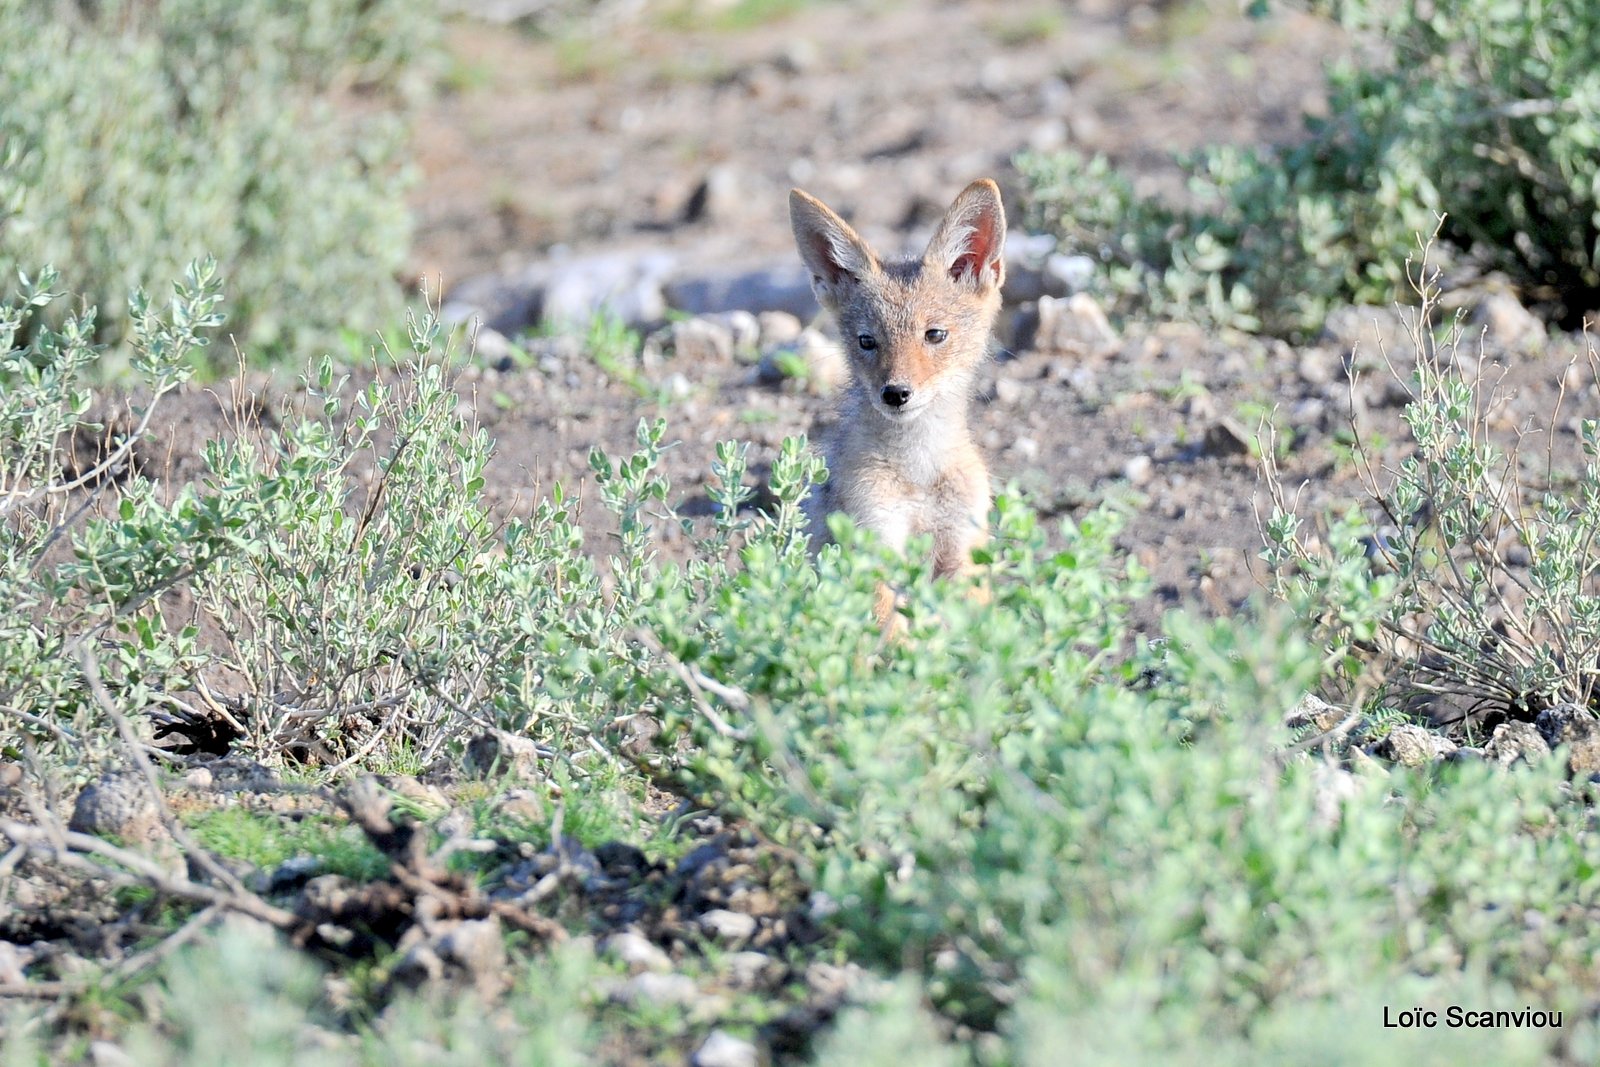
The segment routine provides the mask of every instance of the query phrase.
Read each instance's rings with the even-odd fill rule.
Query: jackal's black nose
[[[911,396],[911,388],[904,385],[891,384],[883,388],[881,396],[885,404],[892,408],[900,408],[908,402]]]

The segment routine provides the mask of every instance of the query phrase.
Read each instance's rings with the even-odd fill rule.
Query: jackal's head
[[[986,354],[989,334],[1000,303],[1005,222],[999,189],[987,178],[970,184],[950,206],[920,259],[886,263],[833,210],[801,190],[792,190],[789,201],[792,227],[819,302],[835,316],[857,386],[865,391],[874,409],[893,420],[910,420],[935,402],[955,395],[965,402],[974,371]]]

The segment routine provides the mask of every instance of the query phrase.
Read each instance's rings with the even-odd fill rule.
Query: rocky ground
[[[1254,21],[1229,4],[903,0],[885,4],[840,0],[773,14],[780,5],[700,2],[667,22],[627,5],[600,5],[586,22],[563,22],[547,3],[511,26],[470,18],[451,27],[449,90],[421,116],[416,272],[445,280],[447,318],[485,324],[470,385],[501,452],[494,493],[526,503],[530,486],[580,482],[591,444],[624,451],[639,417],[661,413],[682,445],[667,458],[680,503],[692,510],[717,440],[750,440],[758,471],[785,435],[826,431],[833,378],[820,337],[796,332],[816,314],[787,226],[786,189],[799,184],[834,206],[880,249],[917,251],[945,205],[973,177],[995,175],[1008,192],[1010,276],[996,362],[980,383],[975,422],[997,483],[1015,485],[1048,514],[1070,516],[1105,500],[1128,511],[1125,546],[1153,572],[1157,591],[1141,623],[1182,602],[1229,613],[1258,586],[1257,471],[1249,443],[1270,414],[1288,480],[1307,484],[1307,509],[1361,496],[1346,457],[1352,399],[1372,442],[1404,443],[1398,417],[1406,379],[1413,350],[1393,309],[1347,310],[1309,347],[1206,333],[1181,324],[1104,323],[1091,306],[1068,302],[1093,265],[1028,232],[1012,161],[1017,152],[1068,147],[1107,154],[1134,173],[1141,190],[1183,194],[1174,154],[1208,143],[1286,142],[1321,105],[1321,66],[1362,46],[1322,20],[1282,7]],[[1539,342],[1537,328],[1506,295],[1463,293],[1452,300],[1468,314],[1470,347],[1498,388],[1499,421],[1509,429],[1546,422],[1577,341]],[[570,342],[524,341],[533,359],[516,360],[503,341],[540,320],[584,323],[601,306],[648,331],[667,314],[706,316],[672,325],[647,345],[644,363],[600,366]],[[810,366],[806,382],[781,372]]]
[[[1228,4],[1013,3],[1008,0],[828,0],[802,5],[743,3],[570,5],[480,2],[449,25],[441,92],[418,115],[415,279],[444,285],[443,314],[476,342],[461,391],[499,447],[486,492],[503,514],[522,514],[555,481],[583,492],[591,446],[627,453],[640,418],[667,418],[674,503],[687,515],[702,510],[715,442],[748,440],[757,477],[786,435],[825,433],[840,369],[789,236],[785,191],[798,183],[829,202],[881,250],[918,250],[951,197],[974,176],[995,175],[1007,191],[1009,276],[994,361],[980,379],[973,421],[996,483],[1021,492],[1045,514],[1070,518],[1107,501],[1128,514],[1122,543],[1153,575],[1156,590],[1135,621],[1146,627],[1179,603],[1228,614],[1260,588],[1259,481],[1253,439],[1269,421],[1286,482],[1301,487],[1305,514],[1364,498],[1349,451],[1352,411],[1383,464],[1395,463],[1407,440],[1400,420],[1414,351],[1405,317],[1393,308],[1343,309],[1311,345],[1209,333],[1182,323],[1108,322],[1081,289],[1094,265],[1029,232],[1012,160],[1019,151],[1067,147],[1110,154],[1146,190],[1181,195],[1181,173],[1171,154],[1206,143],[1293,140],[1303,113],[1320,107],[1320,65],[1360,46],[1323,21],[1285,8],[1253,21]],[[1463,313],[1467,355],[1507,438],[1533,430],[1524,454],[1571,456],[1584,403],[1581,337],[1548,338],[1508,293],[1487,290],[1447,294],[1445,314]],[[199,387],[176,399],[145,471],[181,481],[197,472],[203,441],[230,426],[237,400]],[[283,375],[251,384],[253,413],[274,420],[300,401]],[[609,520],[596,506],[585,510],[592,549],[606,546]],[[1573,393],[1555,426],[1549,421],[1562,387]]]

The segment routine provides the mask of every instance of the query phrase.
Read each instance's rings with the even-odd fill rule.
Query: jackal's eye
[[[930,328],[925,333],[925,340],[930,344],[937,345],[943,343],[947,338],[948,334],[946,330],[939,328]]]
[[[858,346],[864,351],[871,351],[877,348],[878,343],[874,335],[863,333],[857,336]]]

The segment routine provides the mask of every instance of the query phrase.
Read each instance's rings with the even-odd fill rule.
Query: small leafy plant
[[[1374,667],[1400,691],[1456,700],[1466,712],[1492,711],[1525,720],[1558,703],[1600,707],[1600,491],[1600,431],[1594,418],[1579,417],[1577,436],[1581,467],[1569,485],[1557,485],[1552,457],[1562,430],[1553,411],[1550,426],[1496,434],[1489,415],[1501,399],[1494,370],[1481,352],[1474,353],[1458,319],[1435,341],[1439,273],[1424,254],[1410,264],[1416,305],[1409,330],[1417,354],[1404,418],[1415,448],[1392,472],[1381,469],[1375,452],[1352,425],[1350,456],[1371,497],[1368,513],[1350,512],[1313,534],[1297,511],[1270,455],[1264,461],[1273,509],[1264,524],[1267,562],[1274,570],[1277,592],[1312,620],[1348,679]],[[1600,368],[1592,345],[1585,354],[1591,380]],[[1543,432],[1544,449],[1525,451],[1527,437]]]
[[[86,418],[94,397],[86,381],[96,358],[94,308],[54,315],[56,272],[21,277],[20,291],[0,311],[0,576],[0,705],[6,712],[0,738],[11,752],[24,739],[62,751],[92,752],[100,734],[79,673],[80,659],[110,649],[116,658],[118,684],[139,704],[159,699],[158,692],[195,666],[193,630],[166,628],[155,602],[160,595],[192,579],[239,547],[246,511],[236,502],[183,491],[166,501],[133,468],[134,449],[145,441],[158,404],[192,374],[192,358],[220,323],[221,284],[212,261],[193,263],[163,311],[140,289],[128,296],[133,370],[144,380],[150,395],[125,432],[106,441],[104,453],[73,459],[63,443],[104,429]],[[115,503],[99,516],[84,518],[107,495]]]

